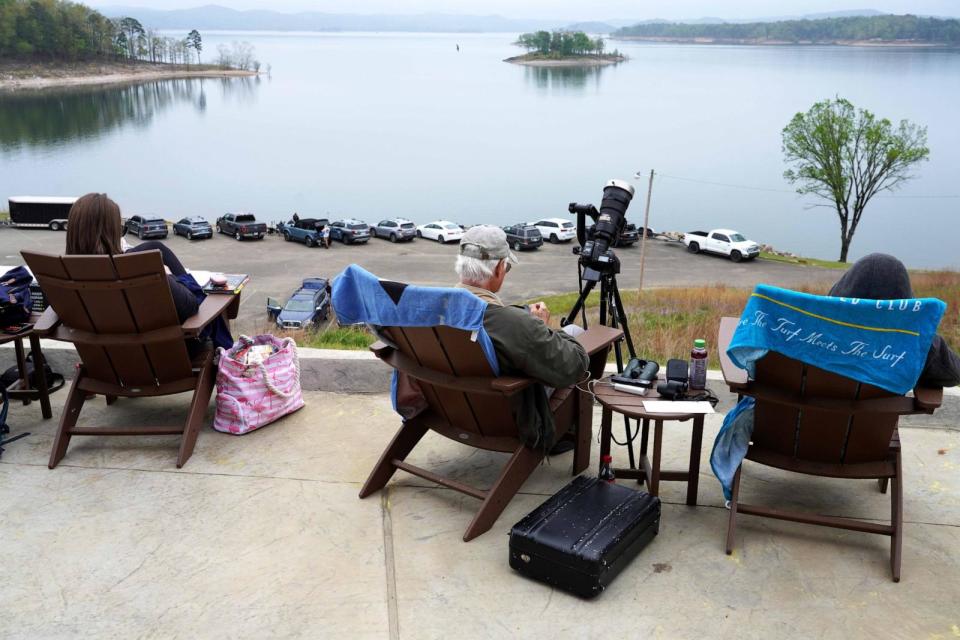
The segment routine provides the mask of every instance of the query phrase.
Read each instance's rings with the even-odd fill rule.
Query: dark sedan
[[[527,249],[535,249],[543,245],[543,239],[541,233],[535,226],[526,224],[515,225],[504,227],[508,243],[511,248],[516,251]]]
[[[134,215],[125,222],[124,229],[124,234],[129,233],[135,233],[139,239],[158,238],[166,238],[168,235],[168,229],[166,221],[161,218],[153,216],[144,216]]]
[[[173,225],[173,231],[174,235],[181,235],[190,240],[196,239],[211,238],[213,234],[213,229],[209,222],[205,219],[201,217],[184,217]]]

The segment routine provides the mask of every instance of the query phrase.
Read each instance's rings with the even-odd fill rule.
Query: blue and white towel
[[[901,395],[913,388],[923,370],[930,345],[946,307],[940,299],[873,300],[812,295],[759,284],[747,304],[727,351],[732,361],[754,378],[756,362],[770,351]],[[753,427],[754,398],[746,397],[727,415],[714,443],[710,461],[712,469],[720,481],[726,499],[731,500],[733,478],[747,452]]]
[[[930,345],[946,307],[943,301],[933,298],[893,300],[874,300],[820,296],[760,284],[755,288],[743,312],[727,353],[734,363],[754,377],[756,362],[770,351],[901,395],[912,389],[924,367]]]
[[[416,286],[382,280],[357,265],[350,265],[332,281],[332,305],[341,325],[364,324],[376,326],[419,327],[445,326],[471,332],[474,340],[478,343],[495,375],[499,375],[499,366],[494,346],[483,325],[484,315],[488,304],[465,289]],[[394,372],[392,394],[396,410],[397,373]]]

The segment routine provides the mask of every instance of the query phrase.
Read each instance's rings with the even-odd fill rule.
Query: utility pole
[[[649,227],[649,217],[653,183],[655,172],[651,169],[650,171],[647,197],[644,216],[643,231],[641,236],[640,259],[640,273],[638,291],[638,298],[643,288],[645,261],[645,245]]]

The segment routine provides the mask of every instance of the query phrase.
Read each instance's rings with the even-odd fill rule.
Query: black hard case
[[[510,566],[522,574],[586,598],[594,597],[606,588],[616,576],[658,533],[661,511],[659,498],[596,478],[580,476],[517,523],[510,532]]]

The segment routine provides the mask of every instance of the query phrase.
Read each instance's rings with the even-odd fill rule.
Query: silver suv
[[[390,240],[391,242],[406,241],[412,241],[416,236],[416,226],[412,221],[402,218],[384,219],[371,229],[372,236]]]

